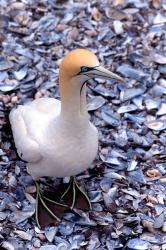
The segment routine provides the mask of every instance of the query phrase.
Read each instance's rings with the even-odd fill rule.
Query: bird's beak
[[[118,75],[108,70],[101,66],[98,66],[93,68],[87,72],[86,71],[86,75],[87,75],[92,78],[98,78],[102,79],[115,80],[120,82],[124,82],[124,79]]]

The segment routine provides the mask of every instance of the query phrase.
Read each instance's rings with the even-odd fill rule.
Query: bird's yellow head
[[[77,82],[82,83],[92,78],[111,79],[119,81],[123,81],[123,79],[119,76],[101,66],[95,54],[85,49],[76,49],[67,54],[63,59],[60,66],[60,81],[67,80],[66,83],[71,79],[73,79]]]
[[[96,56],[91,52],[87,50],[83,49],[77,49],[68,53],[63,59],[60,66],[60,71],[66,72],[66,74],[67,74],[71,77],[78,75],[80,72],[85,70],[86,68],[84,67],[94,68],[92,67],[99,66],[99,62]]]

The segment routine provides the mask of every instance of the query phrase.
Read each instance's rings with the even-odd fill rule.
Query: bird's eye
[[[81,68],[81,72],[86,72],[90,70],[90,68],[85,66],[82,66]]]

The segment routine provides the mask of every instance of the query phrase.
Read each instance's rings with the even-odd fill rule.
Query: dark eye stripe
[[[94,67],[90,67],[84,66],[80,67],[80,72],[76,75],[82,74],[80,73],[85,73],[94,69],[95,69],[101,65],[99,65]]]
[[[81,72],[87,72],[91,70],[92,68],[84,66],[81,67]]]

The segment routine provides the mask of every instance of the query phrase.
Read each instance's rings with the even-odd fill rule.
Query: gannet
[[[92,163],[97,153],[98,147],[98,132],[95,126],[90,122],[90,118],[86,106],[86,82],[91,78],[112,79],[118,81],[124,81],[121,77],[101,66],[95,54],[85,49],[76,49],[67,54],[63,59],[60,65],[59,77],[61,101],[53,98],[41,98],[17,107],[16,109],[11,110],[9,117],[12,129],[14,139],[18,154],[20,158],[27,162],[27,172],[31,175],[37,186],[37,198],[55,219],[60,220],[47,206],[45,200],[49,201],[42,193],[37,182],[41,177],[59,177],[74,176],[86,170]],[[76,197],[76,193],[80,191],[84,197],[89,203],[89,207],[91,207],[90,202],[87,195],[79,186],[74,177],[71,180],[69,187],[63,195],[65,196],[72,186],[73,195],[72,208],[74,207]],[[36,219],[39,227],[38,215],[36,211]],[[60,205],[65,206],[63,203],[56,203]]]

